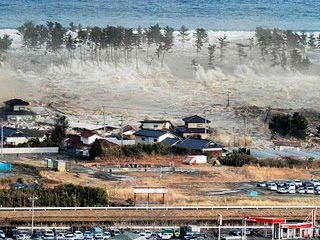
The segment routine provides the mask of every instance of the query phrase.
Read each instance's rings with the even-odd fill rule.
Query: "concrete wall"
[[[39,148],[41,147],[35,148],[27,147],[25,148],[3,148],[3,154],[16,154],[39,153],[58,153],[58,147],[45,147]]]

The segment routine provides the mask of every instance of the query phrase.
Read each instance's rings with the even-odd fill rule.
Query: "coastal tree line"
[[[320,36],[315,36],[312,32],[308,34],[304,32],[299,33],[289,30],[271,29],[259,27],[255,29],[255,36],[244,41],[231,43],[226,36],[222,36],[215,39],[210,39],[206,29],[200,28],[191,31],[184,25],[174,33],[174,29],[168,26],[162,27],[158,24],[145,28],[139,27],[136,29],[119,26],[107,26],[103,28],[97,26],[84,28],[80,25],[76,25],[72,22],[66,28],[59,23],[49,21],[45,24],[38,25],[30,21],[28,21],[18,28],[19,33],[21,34],[24,46],[29,49],[46,49],[47,52],[59,53],[63,50],[67,50],[67,53],[70,59],[78,58],[83,62],[90,61],[99,63],[104,62],[113,63],[115,67],[121,62],[128,64],[130,63],[135,64],[136,68],[139,68],[139,57],[145,57],[147,63],[151,63],[154,59],[158,59],[159,63],[163,66],[165,60],[165,56],[173,50],[174,43],[178,41],[182,43],[182,52],[186,43],[193,39],[192,45],[194,46],[196,58],[192,59],[191,64],[195,70],[200,63],[199,57],[200,53],[207,53],[207,61],[201,60],[201,65],[205,65],[209,68],[213,69],[224,65],[227,56],[234,58],[235,54],[227,54],[227,52],[236,50],[237,57],[240,64],[244,64],[259,61],[266,63],[273,67],[289,68],[295,70],[305,70],[309,68],[311,62],[308,56],[308,52],[320,47]],[[4,36],[0,41],[0,52],[9,48],[11,44],[9,36]],[[6,43],[3,46],[1,40]]]
[[[28,199],[32,196],[35,196],[37,198],[36,202],[36,206],[68,207],[104,206],[108,205],[108,197],[106,192],[103,188],[95,187],[90,187],[71,184],[62,184],[64,185],[59,185],[52,189],[48,188],[41,188],[37,190],[24,189],[16,190],[0,189],[0,206],[5,207],[26,207],[31,206],[31,201]]]

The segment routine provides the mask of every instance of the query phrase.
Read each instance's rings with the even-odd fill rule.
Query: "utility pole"
[[[207,108],[205,111],[204,109],[205,120],[205,124],[204,129],[205,127],[204,131],[205,129],[205,136],[207,139],[207,110],[208,112]]]
[[[105,138],[106,132],[106,128],[105,115],[105,106],[103,106],[103,122],[104,136]]]
[[[232,92],[228,91],[227,92],[227,107],[231,106],[230,105],[230,93]]]
[[[119,116],[121,117],[120,120],[120,132],[121,142],[121,146],[123,146],[123,115]]]
[[[0,118],[1,122],[1,156],[3,160],[3,152],[4,138],[3,123],[3,118]]]
[[[29,199],[32,203],[32,212],[31,227],[31,236],[33,235],[34,225],[34,214],[35,200],[39,199],[33,195],[32,197],[29,197]]]

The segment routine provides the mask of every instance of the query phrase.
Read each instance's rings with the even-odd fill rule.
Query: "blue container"
[[[6,172],[11,171],[12,166],[11,163],[7,162],[0,162],[0,172]]]

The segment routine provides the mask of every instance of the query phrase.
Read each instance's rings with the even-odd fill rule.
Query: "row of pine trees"
[[[115,67],[120,62],[135,64],[136,68],[139,68],[138,56],[145,57],[146,61],[150,62],[157,58],[163,66],[165,56],[172,51],[175,42],[178,41],[182,43],[182,52],[186,43],[193,39],[191,44],[195,47],[196,56],[191,63],[195,68],[200,64],[199,55],[206,47],[208,59],[206,63],[201,62],[202,65],[206,65],[210,68],[221,67],[226,63],[226,57],[230,55],[233,59],[237,55],[240,64],[244,64],[252,62],[264,62],[273,67],[279,66],[298,70],[308,69],[311,64],[308,53],[320,47],[320,35],[316,36],[312,33],[307,34],[303,32],[299,33],[288,30],[271,29],[259,27],[255,30],[255,37],[233,43],[229,42],[226,36],[222,36],[216,39],[210,39],[207,30],[200,28],[191,31],[185,26],[181,26],[176,35],[173,28],[168,26],[162,27],[157,24],[143,29],[139,27],[136,29],[119,26],[109,26],[102,28],[97,26],[84,28],[80,25],[76,26],[74,23],[70,23],[68,27],[64,27],[61,23],[48,21],[46,24],[37,25],[29,20],[17,29],[22,36],[24,47],[31,49],[41,49],[45,48],[48,52],[52,52],[56,53],[66,49],[70,59],[79,58],[82,62],[91,61],[99,63],[102,62],[114,63]],[[6,36],[0,41],[8,43],[3,45],[7,49],[11,39]],[[235,51],[236,48],[236,54],[227,54],[228,51]]]
[[[31,205],[30,197],[34,196],[36,198],[35,205],[38,206],[65,207],[77,207],[108,206],[108,197],[106,192],[103,188],[82,186],[78,185],[68,184],[63,184],[65,185],[60,185],[52,189],[48,188],[41,188],[37,190],[6,190],[4,189],[0,190],[0,206],[5,207],[30,207]]]

